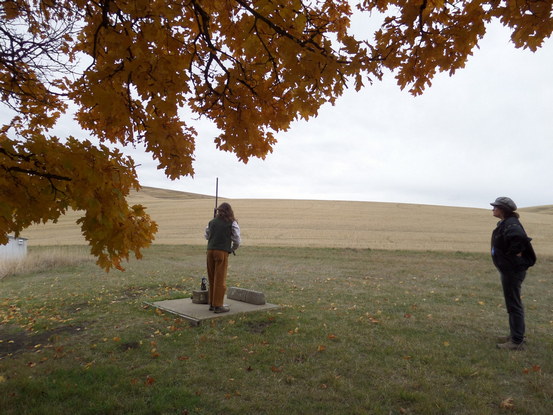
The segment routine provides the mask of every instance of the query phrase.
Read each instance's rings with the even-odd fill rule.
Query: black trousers
[[[513,342],[518,344],[523,343],[525,331],[525,322],[524,309],[521,298],[521,287],[526,275],[526,271],[520,271],[518,272],[500,273],[506,307],[509,318],[510,335]]]

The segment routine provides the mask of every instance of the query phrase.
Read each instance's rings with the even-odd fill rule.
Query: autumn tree
[[[324,103],[333,103],[348,86],[357,89],[381,79],[387,72],[396,77],[399,86],[420,95],[438,71],[452,74],[464,65],[494,18],[511,29],[513,45],[535,51],[552,32],[552,0],[366,0],[362,1],[330,0],[1,0],[0,5],[0,85],[4,122],[0,130],[0,243],[34,223],[55,221],[70,208],[84,212],[78,222],[101,268],[118,267],[132,252],[136,256],[152,242],[157,227],[141,205],[129,206],[125,197],[139,186],[133,160],[122,153],[127,146],[143,145],[170,179],[193,174],[195,136],[194,119],[202,116],[212,121],[222,133],[213,139],[220,150],[234,152],[243,163],[252,157],[265,158],[276,141],[275,134],[288,129],[293,120],[313,118]],[[79,137],[56,137],[51,132],[63,113],[72,113],[83,131]],[[359,38],[350,28],[352,13],[361,13],[375,30],[371,38]]]

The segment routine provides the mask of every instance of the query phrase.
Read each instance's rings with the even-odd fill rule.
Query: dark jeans
[[[509,318],[510,335],[513,342],[519,345],[524,340],[525,328],[524,310],[521,298],[521,287],[526,275],[526,271],[505,273],[500,272],[501,279],[507,311]]]

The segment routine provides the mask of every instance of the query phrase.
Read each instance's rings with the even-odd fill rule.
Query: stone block
[[[207,304],[208,302],[208,291],[206,290],[194,290],[192,293],[192,303],[199,304]]]
[[[227,298],[252,304],[257,305],[262,305],[266,304],[266,301],[264,293],[257,291],[251,290],[235,287],[231,287],[227,289]]]

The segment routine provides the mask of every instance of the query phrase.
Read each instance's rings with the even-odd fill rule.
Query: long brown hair
[[[217,209],[217,217],[218,217],[228,222],[231,222],[236,221],[232,207],[228,203],[224,202],[224,203],[220,204],[218,208]]]
[[[508,209],[506,209],[500,206],[497,206],[497,208],[501,210],[503,214],[504,219],[506,219],[510,217],[516,217],[517,219],[521,217],[520,216],[518,212],[512,211]]]

